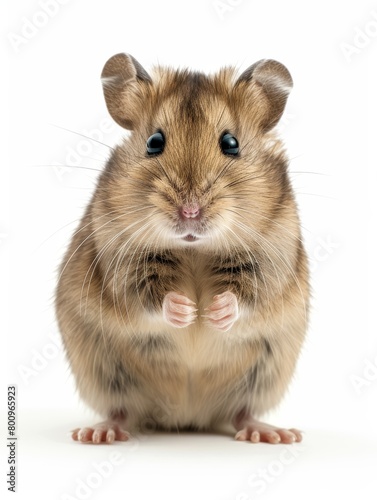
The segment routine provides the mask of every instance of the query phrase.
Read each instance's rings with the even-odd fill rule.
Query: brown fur
[[[280,401],[291,379],[306,331],[309,289],[306,257],[302,244],[296,205],[287,173],[287,159],[281,144],[271,129],[283,112],[291,81],[288,71],[276,61],[261,61],[237,78],[235,69],[227,68],[212,76],[157,67],[152,79],[134,59],[123,54],[110,59],[103,71],[105,96],[110,113],[118,123],[133,130],[131,136],[116,148],[100,178],[93,197],[67,252],[61,270],[56,299],[57,315],[68,357],[81,396],[97,411],[107,416],[118,411],[128,414],[131,423],[140,425],[143,419],[151,418],[166,428],[189,426],[203,428],[232,419],[244,407],[255,416],[267,411]],[[230,290],[238,297],[242,315],[229,332],[214,331],[201,317],[214,295]],[[198,305],[199,315],[196,323],[180,331],[163,322],[161,308],[165,295],[172,291],[183,293]],[[183,244],[171,235],[181,231],[177,208],[196,199],[203,208],[203,216],[197,227],[198,232],[212,236],[195,245]],[[165,132],[166,145],[163,155],[148,157],[145,152],[146,138],[158,130]],[[223,156],[218,140],[225,130],[237,137],[241,150],[239,157]]]

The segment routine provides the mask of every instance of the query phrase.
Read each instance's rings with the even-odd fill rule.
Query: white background
[[[2,144],[0,233],[2,338],[8,340],[2,351],[7,372],[2,379],[2,433],[5,428],[6,384],[18,384],[18,498],[63,499],[81,498],[180,499],[248,500],[257,498],[330,499],[349,494],[357,498],[375,498],[377,454],[377,373],[375,228],[376,224],[376,173],[377,3],[364,0],[308,2],[271,0],[175,1],[161,0],[115,1],[66,0],[44,15],[39,0],[7,2],[9,13],[2,13],[2,79],[1,106]],[[148,70],[157,63],[213,72],[223,65],[235,65],[243,70],[258,59],[267,57],[282,61],[292,73],[295,85],[280,127],[291,158],[291,177],[297,193],[306,245],[311,260],[313,297],[310,331],[290,391],[281,406],[265,418],[271,423],[305,429],[304,443],[292,447],[236,443],[230,435],[154,434],[126,443],[95,447],[72,442],[67,434],[71,428],[96,422],[97,417],[79,401],[62,351],[54,318],[53,297],[61,256],[93,190],[99,172],[75,167],[102,169],[110,150],[80,135],[89,135],[112,146],[126,133],[110,121],[103,98],[99,76],[106,59],[120,51],[130,52]],[[4,434],[1,491],[6,491]]]

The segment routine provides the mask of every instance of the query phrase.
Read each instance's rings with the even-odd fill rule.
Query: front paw
[[[224,332],[230,330],[233,325],[239,317],[239,310],[237,298],[232,292],[228,291],[215,296],[211,305],[206,310],[207,314],[203,315],[213,327]]]
[[[194,323],[197,317],[195,303],[186,297],[174,292],[169,292],[163,300],[162,309],[163,318],[168,324],[177,328],[184,328]]]

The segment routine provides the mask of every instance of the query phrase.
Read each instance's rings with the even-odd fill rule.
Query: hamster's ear
[[[149,75],[136,59],[129,54],[119,53],[110,58],[106,63],[103,69],[101,76],[106,104],[111,116],[118,124],[127,129],[133,129],[138,116],[138,101],[142,100],[142,86],[146,84],[151,84],[152,81]]]
[[[289,72],[285,66],[274,60],[264,59],[257,62],[244,71],[236,82],[236,86],[249,87],[253,97],[253,104],[257,109],[257,115],[259,119],[259,123],[263,130],[267,131],[276,125],[283,113],[288,96],[293,86],[293,81]],[[259,102],[262,96],[263,103]]]

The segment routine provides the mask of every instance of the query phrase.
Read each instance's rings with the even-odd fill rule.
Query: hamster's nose
[[[183,218],[188,219],[198,219],[200,216],[200,206],[196,203],[189,203],[191,204],[186,204],[181,207],[180,210],[180,214]]]

